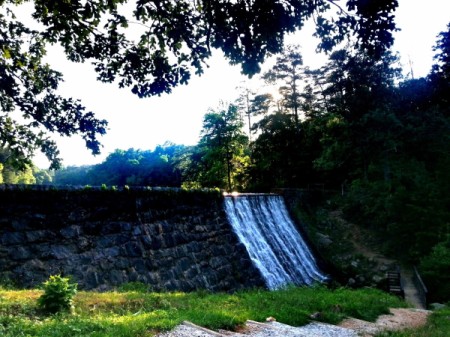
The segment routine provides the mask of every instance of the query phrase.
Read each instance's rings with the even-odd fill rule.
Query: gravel
[[[179,325],[174,329],[168,332],[158,334],[156,337],[217,337],[222,335],[208,330],[201,327],[196,326],[189,322],[184,322]]]
[[[418,327],[425,324],[430,311],[417,309],[391,309],[391,315],[381,315],[376,322],[368,322],[352,318],[345,319],[339,326],[316,322],[300,327],[294,327],[277,322],[261,323],[253,321],[247,321],[245,325],[239,332],[223,331],[216,332],[196,325],[189,322],[184,322],[171,331],[159,334],[157,337],[346,337],[371,336],[384,330],[397,330]]]
[[[237,332],[223,331],[217,332],[196,326],[189,322],[185,322],[174,329],[174,330],[157,335],[157,337],[356,337],[358,336],[356,332],[352,330],[327,324],[319,323],[312,323],[302,327],[293,327],[279,323],[273,322],[266,324],[250,321],[248,321],[244,329],[238,333]]]

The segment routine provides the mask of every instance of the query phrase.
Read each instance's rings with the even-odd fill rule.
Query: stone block
[[[130,265],[135,269],[137,273],[142,274],[146,273],[148,270],[146,264],[143,259],[132,259],[134,260],[130,261]]]
[[[81,232],[81,226],[77,225],[73,225],[62,229],[60,230],[60,234],[66,239],[70,239],[75,238],[80,236]]]
[[[199,273],[198,269],[194,266],[191,266],[184,274],[185,278],[189,280],[193,280]]]
[[[116,234],[121,232],[122,228],[121,223],[113,222],[106,222],[108,223],[104,223],[101,227],[100,234],[104,235],[111,234]]]
[[[174,278],[175,279],[170,279],[163,284],[163,288],[167,291],[174,291],[183,288],[180,281]]]
[[[148,283],[148,280],[145,274],[139,274],[137,279],[137,283],[138,282],[146,284]]]
[[[175,241],[172,235],[170,234],[164,234],[162,240],[164,249],[165,248],[171,248],[175,246]]]
[[[139,257],[143,256],[143,252],[141,248],[137,243],[138,242],[129,242],[125,244],[125,247],[126,255],[130,257]]]
[[[155,261],[153,257],[145,259],[145,263],[147,268],[150,270],[156,270],[158,268],[158,264]]]
[[[86,235],[99,236],[100,236],[101,233],[102,223],[98,222],[88,222],[83,224],[83,230]]]
[[[188,236],[186,235],[182,232],[174,232],[172,236],[176,246],[179,246],[184,244],[188,242],[189,240]]]
[[[20,232],[6,232],[0,237],[0,241],[2,245],[6,246],[22,244],[25,244],[26,240],[26,238],[24,234]]]
[[[78,209],[71,211],[67,217],[69,221],[74,222],[81,222],[86,221],[89,217],[89,213],[84,209]]]
[[[91,245],[90,241],[85,237],[79,237],[78,239],[77,237],[76,243],[79,250],[84,251],[88,249]]]
[[[209,264],[212,268],[217,269],[218,269],[228,264],[228,260],[222,257],[216,257],[218,256],[214,257],[209,260]]]
[[[93,289],[97,288],[100,284],[101,277],[100,279],[98,273],[96,270],[92,270],[92,269],[88,271],[87,271],[84,277],[84,288],[87,289]]]
[[[175,275],[173,271],[171,270],[163,270],[159,272],[159,278],[162,283],[163,284],[173,279],[175,279]]]
[[[155,272],[148,272],[147,275],[147,282],[152,285],[156,285],[160,284],[160,277],[159,273]]]
[[[70,246],[60,245],[54,245],[50,247],[50,256],[53,257],[58,260],[71,258],[73,254],[71,247]]]
[[[103,251],[105,256],[110,257],[115,257],[119,256],[120,252],[119,248],[115,246],[113,247],[107,248]]]
[[[143,235],[139,237],[139,241],[140,241],[145,250],[150,250],[152,247],[152,238],[148,235]]]
[[[247,258],[240,258],[239,263],[240,267],[244,269],[244,270],[248,268],[253,268],[253,265],[251,260]]]
[[[11,225],[14,230],[17,231],[23,231],[31,229],[28,219],[18,219],[11,221]],[[1,226],[4,228],[4,226],[5,225],[1,224],[0,225]]]
[[[131,269],[127,274],[129,282],[137,282],[138,280],[139,274],[133,269]]]
[[[224,265],[223,265],[215,270],[216,276],[220,279],[224,279],[228,277],[232,277],[233,275],[233,271],[232,267],[228,264]]]
[[[119,258],[115,259],[115,267],[118,269],[128,269],[130,266],[130,260],[127,258],[121,257],[117,257]]]
[[[121,232],[123,232],[130,231],[132,227],[132,225],[128,222],[123,222],[120,224],[121,228]]]
[[[182,274],[191,268],[192,264],[192,262],[190,259],[186,258],[179,259],[175,266],[178,275]]]
[[[132,231],[132,235],[137,236],[142,234],[142,231],[140,227],[138,226],[134,226],[136,227],[133,227]]]
[[[154,250],[158,250],[162,248],[163,246],[162,238],[159,236],[156,236],[152,237],[151,245],[151,249]]]
[[[56,236],[54,232],[47,230],[38,230],[34,231],[29,231],[25,232],[25,235],[27,242],[31,243],[40,242],[48,242],[54,240]]]
[[[126,234],[120,234],[116,236],[115,237],[115,244],[118,245],[122,245],[130,241],[130,236]]]
[[[185,245],[181,245],[183,246],[178,246],[174,247],[173,252],[173,256],[178,259],[183,258],[189,256],[189,252],[187,250],[187,246]]]
[[[197,253],[202,251],[203,249],[203,245],[200,243],[196,241],[188,242],[186,246],[187,252],[192,253]]]
[[[85,252],[83,253],[78,255],[79,263],[80,263],[80,267],[82,266],[87,267],[85,266],[89,266],[93,263],[94,257],[94,252]],[[84,269],[86,268],[81,268]]]
[[[13,260],[27,260],[31,258],[32,258],[33,254],[30,249],[29,247],[23,246],[19,246],[12,250],[10,250],[10,258]]]
[[[111,247],[116,245],[117,239],[118,238],[114,235],[104,235],[106,236],[102,236],[96,240],[96,245],[98,249],[107,248]]]

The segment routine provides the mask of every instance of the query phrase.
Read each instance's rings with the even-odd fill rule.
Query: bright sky
[[[109,120],[108,133],[100,139],[104,146],[101,155],[94,157],[85,147],[80,137],[63,138],[55,137],[64,161],[64,166],[94,164],[103,161],[108,154],[116,149],[126,149],[130,148],[152,150],[158,145],[168,141],[178,144],[194,145],[198,142],[203,118],[209,107],[217,107],[220,100],[233,102],[238,96],[237,88],[246,78],[241,75],[239,67],[231,67],[218,51],[209,62],[210,68],[200,77],[193,77],[188,85],[175,88],[172,94],[145,99],[140,99],[130,93],[129,89],[119,89],[114,85],[97,82],[95,72],[90,64],[77,64],[66,61],[59,50],[55,48],[49,52],[49,62],[53,68],[64,73],[65,81],[61,87],[60,94],[81,99],[83,104],[99,118]],[[431,68],[433,54],[432,49],[438,33],[445,30],[450,18],[450,1],[446,0],[420,0],[399,0],[399,7],[396,16],[396,22],[401,31],[396,33],[394,49],[400,52],[402,64],[405,72],[409,72],[411,61],[415,78],[425,76]],[[312,31],[311,26],[289,37],[287,43],[301,44],[304,64],[313,68],[319,66],[326,57],[314,53],[317,42],[311,37]],[[49,163],[39,154],[34,161],[39,167],[46,168]]]

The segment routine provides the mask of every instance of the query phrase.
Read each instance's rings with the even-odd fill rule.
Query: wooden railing
[[[413,281],[418,291],[420,300],[424,308],[427,308],[427,301],[428,291],[416,267],[414,265],[413,272]]]

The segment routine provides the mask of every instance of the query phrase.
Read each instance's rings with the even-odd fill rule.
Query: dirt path
[[[339,324],[339,326],[356,331],[360,336],[369,337],[383,331],[391,331],[417,328],[425,325],[428,317],[431,313],[430,311],[419,309],[409,309],[402,308],[398,309],[390,309],[391,314],[379,316],[376,322],[369,322],[353,318],[346,319]]]
[[[397,265],[400,263],[393,259],[389,259],[378,251],[377,247],[373,244],[369,244],[372,240],[372,234],[370,231],[345,220],[340,210],[330,213],[331,216],[338,221],[345,223],[346,228],[350,234],[348,238],[354,247],[356,253],[358,253],[371,260],[375,261],[381,265]],[[403,266],[401,268],[401,273],[402,283],[404,288],[405,300],[415,308],[420,309],[426,309],[420,300],[419,291],[413,281],[413,267]]]

